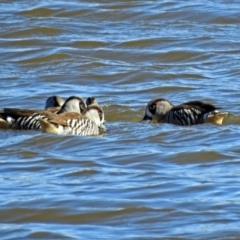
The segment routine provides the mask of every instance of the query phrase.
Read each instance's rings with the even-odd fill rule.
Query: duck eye
[[[156,111],[156,104],[154,103],[150,105],[149,108],[150,113],[154,115]]]
[[[150,105],[149,109],[152,110],[154,110],[156,108],[156,104],[154,103],[155,104]]]

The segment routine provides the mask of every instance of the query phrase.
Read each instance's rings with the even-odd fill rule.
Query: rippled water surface
[[[240,1],[76,1],[42,1],[7,1],[0,3],[0,74],[0,107],[43,108],[48,97],[54,94],[64,97],[75,95],[83,97],[95,96],[105,111],[107,134],[99,137],[59,136],[33,131],[22,131],[0,130],[0,223],[1,239],[193,239],[240,239],[240,142],[239,138],[240,126],[239,112],[240,106]],[[208,124],[184,127],[167,124],[140,124],[148,100],[156,97],[167,98],[175,104],[197,99],[212,103],[230,113],[222,127]]]

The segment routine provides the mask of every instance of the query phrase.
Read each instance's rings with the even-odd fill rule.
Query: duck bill
[[[140,122],[143,123],[150,123],[148,122],[152,121],[152,117],[150,117],[145,114],[145,116],[143,118]]]
[[[107,129],[105,125],[103,124],[102,124],[99,126],[100,130],[105,131],[107,131]]]

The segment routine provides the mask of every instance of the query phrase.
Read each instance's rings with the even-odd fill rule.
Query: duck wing
[[[201,101],[188,101],[190,102],[186,102],[172,108],[171,111],[178,111],[184,109],[192,109],[197,110],[201,112],[201,114],[205,114],[216,110],[221,108],[215,106],[211,104],[205,103]]]
[[[57,114],[55,115],[57,116],[51,117],[47,120],[51,123],[56,124],[58,124],[63,126],[67,126],[69,125],[68,121],[71,120],[76,120],[87,119],[86,117],[78,113],[74,112],[63,112],[65,113]]]

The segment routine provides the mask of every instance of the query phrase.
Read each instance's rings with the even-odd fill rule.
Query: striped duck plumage
[[[39,118],[46,118],[46,119],[54,116],[57,115],[68,112],[75,112],[80,113],[84,111],[86,107],[85,103],[84,103],[83,99],[75,96],[72,96],[67,99],[59,110],[57,111],[48,105],[50,107],[50,111],[48,107],[46,110],[34,110],[20,109],[4,108],[2,111],[1,115],[8,126],[7,128],[18,129],[36,129],[34,130],[40,129],[41,125],[40,126]]]
[[[52,118],[47,119],[39,119],[41,126],[42,131],[46,133],[61,134],[66,134],[86,136],[93,135],[99,135],[100,133],[100,129],[105,130],[105,128],[103,124],[104,120],[104,115],[102,110],[99,106],[95,105],[89,105],[82,114],[83,115],[77,114],[71,114],[73,115],[68,114],[64,115],[65,114],[61,114]]]
[[[0,110],[0,129],[6,129],[11,128],[12,125],[15,120],[20,117],[28,117],[37,112],[39,113],[46,110],[51,112],[55,112],[59,111],[65,100],[60,97],[55,95],[50,97],[46,100],[46,101],[44,110],[28,109],[9,108],[5,108],[2,110]]]
[[[4,118],[9,114],[9,115],[11,114],[17,117],[19,114],[19,116],[23,116],[25,117],[30,116],[35,113],[38,112],[48,111],[52,112],[56,112],[60,110],[65,101],[63,98],[54,95],[54,96],[49,97],[46,101],[44,110],[32,109],[28,109],[10,108],[5,108],[1,110],[0,111],[0,116]]]
[[[191,101],[175,106],[169,101],[163,98],[158,98],[150,101],[147,106],[145,110],[145,114],[141,122],[152,120],[157,120],[158,122],[162,122],[174,124],[179,125],[191,125],[207,123],[211,123],[219,125],[222,125],[223,118],[229,113],[225,112],[218,112],[218,108],[211,104],[206,103],[199,101]]]

